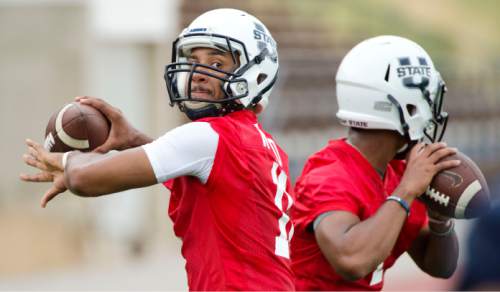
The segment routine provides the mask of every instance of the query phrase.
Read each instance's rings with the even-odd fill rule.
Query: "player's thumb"
[[[105,143],[98,147],[93,150],[93,152],[104,154],[108,152],[114,148],[111,142],[106,142]]]

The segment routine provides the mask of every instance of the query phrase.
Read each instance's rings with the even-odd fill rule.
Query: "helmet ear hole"
[[[267,77],[267,75],[263,73],[262,73],[258,75],[257,80],[257,84],[260,85]]]
[[[411,117],[415,115],[417,112],[417,107],[415,105],[411,104],[407,104],[406,107],[408,112]]]

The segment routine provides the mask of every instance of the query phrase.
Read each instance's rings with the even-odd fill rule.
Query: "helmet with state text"
[[[426,51],[413,41],[398,36],[378,36],[364,41],[355,46],[344,58],[341,63],[336,76],[338,109],[337,116],[342,125],[357,128],[394,130],[411,141],[420,141],[426,137],[432,142],[441,140],[446,128],[448,114],[442,111],[443,99],[446,89],[445,84]]]
[[[207,12],[196,18],[188,27],[183,30],[173,44],[172,53],[172,63],[166,66],[165,78],[171,105],[178,104],[179,108],[192,120],[204,117],[215,116],[221,116],[234,111],[254,107],[259,104],[264,108],[268,102],[269,96],[277,79],[279,63],[276,42],[262,22],[253,16],[243,11],[234,9],[216,9]],[[190,51],[196,48],[210,48],[230,53],[237,67],[233,72],[224,71],[208,65],[189,61]],[[218,80],[224,96],[216,100],[208,100],[195,97],[191,92],[194,74],[203,74]],[[213,74],[209,72],[216,72],[221,74]]]

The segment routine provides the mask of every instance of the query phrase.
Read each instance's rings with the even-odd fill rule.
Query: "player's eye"
[[[222,63],[218,62],[214,62],[210,65],[213,67],[218,69],[222,68]]]

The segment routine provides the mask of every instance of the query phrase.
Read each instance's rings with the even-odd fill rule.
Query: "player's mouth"
[[[196,86],[192,88],[191,92],[191,96],[194,98],[206,100],[213,100],[213,93],[210,89],[199,86]]]

